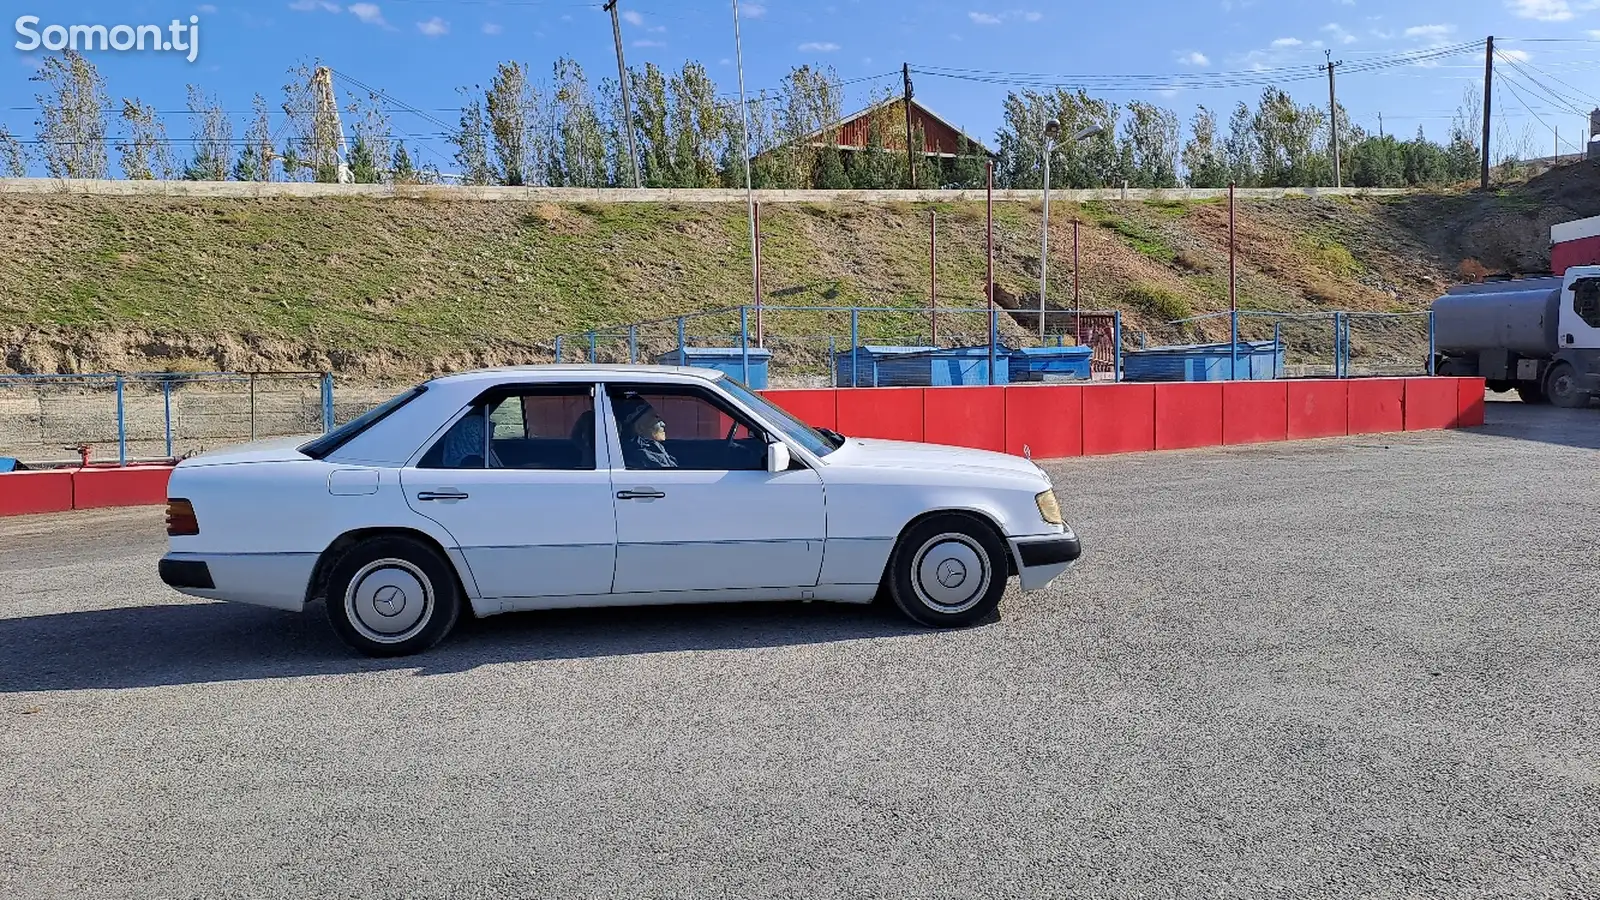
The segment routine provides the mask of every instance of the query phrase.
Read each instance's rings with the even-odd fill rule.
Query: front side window
[[[495,395],[477,404],[458,420],[418,463],[420,468],[479,469],[595,470],[595,430],[593,389],[587,385],[521,389]]]
[[[765,470],[767,437],[747,420],[703,390],[691,387],[648,385],[612,385],[607,389],[620,440],[624,465],[628,470],[682,469],[710,471],[740,471]]]
[[[1590,327],[1600,328],[1600,279],[1590,278],[1576,281],[1572,288],[1574,296],[1573,303],[1574,312]]]
[[[799,444],[819,458],[827,455],[843,444],[837,435],[829,436],[802,422],[787,411],[756,393],[736,379],[725,377],[719,381],[719,385],[745,404],[757,410],[793,441]]]

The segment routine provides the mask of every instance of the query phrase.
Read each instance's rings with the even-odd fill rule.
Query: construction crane
[[[315,156],[312,163],[316,172],[326,171],[328,166],[336,168],[338,183],[351,183],[353,179],[346,161],[349,154],[334,90],[332,70],[325,66],[319,66],[314,70],[311,82],[314,103],[313,128],[313,145],[315,149]]]

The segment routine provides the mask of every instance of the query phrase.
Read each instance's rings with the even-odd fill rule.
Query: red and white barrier
[[[854,436],[937,443],[1021,454],[1026,446],[1035,459],[1216,446],[1376,433],[1482,426],[1485,384],[1482,378],[1407,378],[1291,381],[1134,383],[1087,385],[1028,385],[924,388],[904,387],[764,391],[764,395],[806,422]],[[164,503],[170,466],[129,466],[0,474],[0,516]]]

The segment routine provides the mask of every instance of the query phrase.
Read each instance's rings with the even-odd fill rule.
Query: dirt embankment
[[[743,205],[430,202],[426,200],[129,198],[17,194],[0,199],[0,371],[63,373],[92,371],[330,370],[362,378],[403,378],[475,366],[549,361],[557,335],[738,305],[750,297],[745,212]],[[1586,164],[1553,170],[1528,183],[1488,193],[1249,201],[1237,208],[1239,306],[1281,312],[1422,310],[1465,270],[1526,271],[1547,267],[1549,224],[1600,213],[1600,170]],[[800,307],[860,305],[905,307],[906,314],[863,318],[863,338],[879,342],[914,337],[929,290],[929,212],[936,214],[936,287],[941,307],[972,307],[974,315],[941,322],[941,332],[983,334],[984,210],[982,203],[894,204],[849,203],[776,204],[762,208],[764,294],[768,303]],[[1049,309],[1072,307],[1073,221],[1079,223],[1080,294],[1084,308],[1122,309],[1127,329],[1162,333],[1162,322],[1228,308],[1228,216],[1225,202],[1052,203]],[[1001,305],[1014,310],[1002,330],[1018,342],[1038,328],[1039,206],[1013,203],[995,207],[995,271]],[[770,310],[762,322],[768,339],[813,356],[849,340],[848,316],[828,312]],[[737,313],[690,319],[691,335],[730,336],[737,331]],[[637,339],[646,355],[676,343],[669,322],[642,329]],[[624,338],[603,337],[601,355],[616,354]],[[1215,323],[1193,330],[1202,337],[1227,333]]]

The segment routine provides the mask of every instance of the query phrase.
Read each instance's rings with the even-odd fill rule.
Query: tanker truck
[[[1491,390],[1502,393],[1514,389],[1525,403],[1546,403],[1571,408],[1587,406],[1600,392],[1600,266],[1575,266],[1562,275],[1500,279],[1454,287],[1432,304],[1436,374],[1483,377]]]

